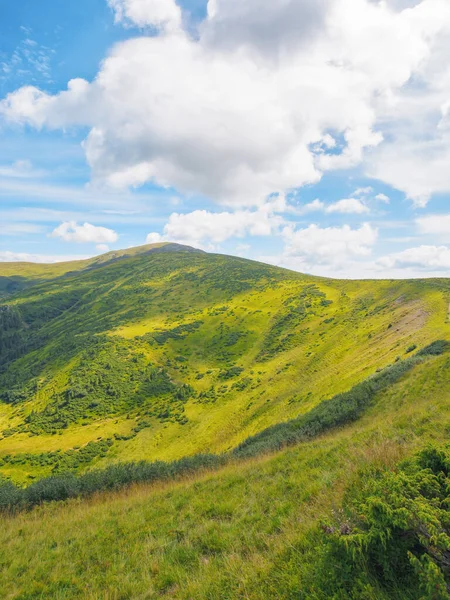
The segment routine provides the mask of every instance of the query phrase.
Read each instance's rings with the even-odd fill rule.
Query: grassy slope
[[[73,599],[162,598],[201,599],[244,598],[253,600],[271,598],[314,598],[314,570],[320,550],[317,523],[339,505],[342,493],[358,469],[368,463],[393,464],[431,441],[447,441],[450,428],[450,357],[443,355],[420,364],[387,391],[380,393],[371,409],[356,423],[278,454],[235,466],[231,464],[218,473],[206,473],[190,480],[153,487],[142,486],[116,495],[100,496],[89,501],[72,501],[65,505],[48,505],[32,512],[4,520],[0,534],[0,597],[25,600],[30,598]],[[417,600],[421,592],[399,589],[364,597],[375,599]]]
[[[0,298],[20,291],[38,283],[60,277],[70,273],[74,273],[98,267],[125,257],[160,252],[169,252],[176,251],[182,248],[192,250],[191,248],[177,244],[165,243],[157,243],[122,250],[112,251],[90,259],[46,264],[19,262],[0,262]]]
[[[95,457],[88,466],[99,466],[115,460],[175,458],[200,451],[223,451],[268,426],[306,412],[323,399],[343,391],[403,354],[412,343],[420,347],[439,338],[448,338],[448,280],[397,282],[346,282],[309,277],[237,258],[186,252],[142,254],[150,249],[142,248],[130,257],[107,257],[105,265],[78,264],[63,276],[46,280],[3,301],[23,315],[26,345],[35,344],[35,349],[12,361],[4,360],[6,367],[0,375],[0,390],[18,390],[22,395],[20,403],[0,405],[0,431],[8,432],[0,441],[0,456],[19,455],[19,462],[0,465],[0,473],[19,481],[48,474],[55,465],[51,462],[37,466],[24,455],[76,448],[101,438],[114,440],[106,456]],[[117,353],[118,363],[112,363],[118,391],[113,402],[95,383],[90,393],[97,405],[51,434],[43,430],[31,437],[26,419],[44,414],[46,428],[51,419],[44,409],[53,407],[62,414],[71,379],[107,377],[112,368],[105,363]],[[181,401],[167,394],[157,398],[142,387],[143,374],[150,363],[166,372],[177,387],[188,383],[195,392]],[[228,380],[223,375],[235,365],[244,371]],[[138,402],[129,404],[137,389],[143,389]],[[126,364],[124,371],[116,371],[116,364]],[[173,414],[164,414],[166,403]],[[188,325],[181,333],[175,328]],[[101,340],[92,347],[92,338]],[[36,270],[26,275],[36,278]]]

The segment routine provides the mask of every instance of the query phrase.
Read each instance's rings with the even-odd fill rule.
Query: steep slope
[[[184,481],[152,486],[139,486],[121,493],[104,495],[87,501],[48,505],[28,514],[4,518],[0,534],[0,589],[5,599],[145,598],[210,599],[229,598],[264,599],[409,600],[448,598],[433,589],[426,595],[414,573],[396,573],[396,578],[387,587],[362,569],[358,574],[362,586],[355,592],[348,592],[354,583],[348,571],[341,572],[331,594],[326,584],[333,575],[334,564],[327,556],[327,539],[331,534],[321,524],[339,513],[343,497],[351,487],[360,486],[358,472],[362,469],[375,475],[377,469],[393,469],[398,462],[431,443],[447,441],[450,424],[450,359],[448,353],[421,362],[394,384],[377,395],[368,411],[354,424],[334,430],[319,438],[282,452],[245,463],[231,464],[216,473],[204,473]]]
[[[57,267],[25,267],[28,286],[0,303],[0,457],[8,456],[0,472],[20,482],[63,468],[83,470],[121,460],[144,459],[173,459],[203,451],[223,452],[266,427],[308,412],[322,400],[348,389],[375,371],[436,340],[449,338],[448,309],[450,285],[449,280],[356,282],[320,279],[237,258],[208,254],[170,245],[161,248],[145,247],[76,264]],[[8,278],[21,274],[9,265]]]

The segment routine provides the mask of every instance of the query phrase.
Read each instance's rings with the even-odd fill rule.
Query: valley
[[[449,544],[445,491],[448,480],[450,416],[450,366],[449,279],[340,281],[309,276],[239,258],[206,253],[170,244],[144,247],[89,261],[50,266],[1,264],[0,276],[16,282],[14,289],[4,285],[0,308],[0,519],[0,597],[8,599],[91,599],[146,598],[215,599],[230,598],[262,599],[447,600],[446,549]]]

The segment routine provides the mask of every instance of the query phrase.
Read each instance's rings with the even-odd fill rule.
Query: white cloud
[[[177,4],[172,0],[107,0],[110,7],[114,10],[116,22],[122,22],[126,24],[132,24],[141,27],[153,26],[159,29],[176,29],[180,27],[181,23],[181,11]]]
[[[350,260],[357,258],[369,256],[378,237],[378,231],[367,223],[354,230],[349,226],[322,228],[313,224],[305,229],[296,230],[286,227],[283,233],[286,243],[284,257],[301,257],[309,267],[319,265],[335,265],[342,268]]]
[[[118,234],[113,230],[103,227],[97,226],[87,223],[80,225],[73,221],[69,222],[65,222],[60,225],[52,232],[51,237],[59,238],[66,242],[87,243],[95,243],[99,244],[110,243],[115,243],[118,239]]]
[[[245,206],[262,205],[271,192],[283,192],[318,180],[325,170],[355,166],[367,157],[366,171],[406,192],[418,204],[424,204],[432,192],[450,189],[450,175],[446,174],[450,153],[450,134],[441,108],[448,99],[446,31],[450,30],[450,4],[445,0],[424,0],[408,11],[389,3],[364,0],[278,0],[272,2],[227,0],[209,0],[209,15],[194,38],[180,28],[180,10],[172,0],[110,0],[118,19],[162,28],[159,36],[145,36],[118,44],[107,57],[93,83],[77,79],[69,82],[68,90],[53,96],[31,87],[19,89],[2,101],[0,111],[8,121],[58,129],[81,125],[91,129],[83,147],[95,178],[114,186],[138,186],[150,181],[188,193],[199,193],[226,205]],[[427,130],[428,145],[421,136],[420,126]],[[439,118],[430,118],[439,107]]]
[[[378,267],[381,269],[387,268],[388,269],[396,268],[400,269],[413,267],[420,270],[429,271],[450,271],[450,248],[445,246],[421,245],[420,247],[412,248],[380,258],[377,262]]]
[[[165,241],[183,243],[200,247],[210,244],[219,244],[231,238],[242,238],[248,235],[253,236],[269,236],[278,232],[284,222],[283,218],[274,213],[284,208],[284,200],[276,200],[269,202],[256,211],[244,210],[229,212],[214,213],[206,210],[198,210],[185,214],[173,213],[164,227],[163,234],[151,233],[147,236],[146,243],[155,243]]]
[[[364,214],[369,212],[369,209],[361,200],[354,198],[340,200],[326,207],[325,212],[328,213],[355,214]]]
[[[302,215],[314,212],[323,212],[325,209],[325,205],[320,199],[316,199],[304,205],[301,205],[297,207],[291,206],[287,207],[288,212],[292,212],[294,214],[298,215]]]
[[[351,197],[365,197],[372,194],[374,191],[373,187],[367,186],[369,187],[365,187],[357,188],[351,195]]]
[[[450,236],[450,214],[442,215],[429,215],[416,219],[416,223],[421,234],[426,234],[441,236]]]
[[[328,214],[338,213],[343,214],[366,214],[369,212],[369,208],[359,199],[353,198],[343,199],[327,205],[319,199],[317,199],[305,205],[296,208],[291,206],[287,207],[288,212],[291,212],[298,215],[302,215],[314,212],[322,212]]]
[[[380,193],[375,196],[375,200],[386,204],[390,204],[390,198],[386,195],[382,193]]]
[[[272,1],[262,4],[260,0],[209,0],[208,5],[209,20],[203,27],[203,35],[206,42],[209,46],[231,49],[246,47],[261,53],[266,57],[279,56],[280,52],[296,50],[298,46],[310,41],[323,29],[329,11],[335,0]]]
[[[370,176],[378,178],[405,192],[417,208],[424,208],[433,194],[450,192],[450,171],[448,167],[450,160],[450,132],[448,116],[446,108],[450,94],[450,70],[448,58],[450,54],[450,3],[446,0],[424,0],[412,10],[405,11],[412,26],[416,27],[419,20],[424,31],[429,32],[425,42],[427,49],[409,81],[402,89],[394,91],[388,96],[380,107],[380,115],[389,141],[379,146],[374,152],[367,156],[366,171]]]
[[[394,187],[403,191],[413,202],[415,208],[425,208],[433,194],[450,192],[450,170],[448,166],[450,162],[450,135],[444,135],[440,140],[412,142],[409,138],[399,140],[386,146],[377,154],[371,157],[371,164],[367,165],[367,171],[370,176],[381,179]],[[418,113],[416,118],[426,120],[426,116]]]
[[[20,262],[41,263],[45,264],[50,263],[66,262],[78,260],[83,260],[89,258],[89,256],[83,255],[70,255],[66,256],[56,255],[46,255],[27,253],[21,253],[9,251],[0,251],[0,262]]]

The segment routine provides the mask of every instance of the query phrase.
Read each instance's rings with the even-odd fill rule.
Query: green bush
[[[212,469],[217,468],[225,463],[225,457],[205,454],[185,458],[172,462],[159,461],[151,463],[143,461],[135,463],[124,463],[113,465],[103,470],[95,470],[77,477],[72,473],[56,475],[39,480],[25,488],[21,488],[8,481],[0,483],[0,510],[12,512],[19,510],[28,509],[45,502],[54,501],[61,501],[76,497],[86,497],[99,492],[117,490],[135,483],[148,483],[176,478],[196,472],[202,469]]]
[[[411,460],[404,463],[394,470],[368,468],[348,490],[342,507],[329,523],[324,524],[321,542],[325,548],[316,575],[324,598],[348,598],[358,600],[362,589],[372,592],[367,597],[399,597],[395,591],[403,591],[402,597],[420,598],[420,600],[449,600],[450,580],[450,514],[449,489],[450,449],[428,447]]]

